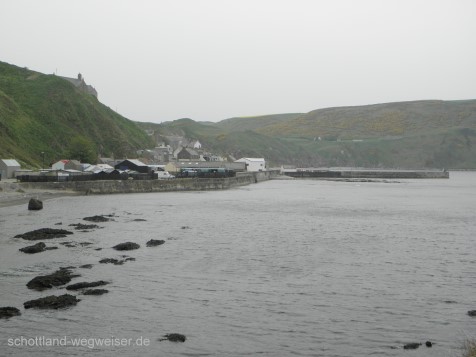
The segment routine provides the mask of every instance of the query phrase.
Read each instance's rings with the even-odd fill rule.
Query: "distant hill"
[[[391,136],[403,136],[438,130],[454,128],[469,128],[476,129],[476,100],[456,101],[434,101],[424,101],[402,102],[360,106],[331,108],[315,110],[291,119],[277,122],[261,127],[257,131],[266,135],[282,137],[316,137],[347,140],[352,139],[364,139]]]
[[[126,119],[98,101],[96,97],[82,91],[66,80],[54,75],[47,75],[0,62],[0,158],[15,158],[27,167],[41,167],[44,153],[46,164],[69,156],[72,142],[85,142],[98,154],[105,156],[123,157],[134,153],[136,149],[154,146],[152,139],[132,121]]]
[[[302,114],[282,114],[251,117],[240,117],[227,119],[217,123],[197,123],[190,119],[184,119],[155,126],[165,142],[168,136],[183,136],[198,139],[209,148],[223,155],[230,154],[235,157],[250,156],[261,156],[267,158],[272,165],[289,164],[300,166],[348,166],[394,168],[435,168],[476,169],[476,100],[454,101],[430,101],[401,102],[351,107],[344,107],[321,109]]]

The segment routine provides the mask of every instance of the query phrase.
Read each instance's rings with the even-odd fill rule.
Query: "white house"
[[[22,169],[20,165],[16,160],[12,159],[1,159],[0,162],[0,174],[2,179],[7,179],[16,177],[15,176],[15,171]]]
[[[250,172],[265,171],[266,169],[266,163],[264,158],[241,158],[241,159],[234,161],[237,162],[244,162],[246,166],[246,171]]]
[[[52,169],[55,170],[63,170],[65,169],[65,165],[70,161],[68,160],[60,160],[52,165]]]

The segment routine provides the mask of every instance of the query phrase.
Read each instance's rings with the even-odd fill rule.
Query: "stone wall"
[[[23,189],[70,191],[85,194],[102,194],[125,193],[167,192],[172,191],[188,191],[221,190],[242,186],[269,180],[273,173],[271,172],[256,172],[240,174],[231,178],[217,178],[201,179],[193,178],[166,180],[110,180],[88,181],[62,182],[48,182],[32,183],[26,182],[17,184]]]

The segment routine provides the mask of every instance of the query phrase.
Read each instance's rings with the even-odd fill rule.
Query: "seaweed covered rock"
[[[38,253],[44,251],[46,247],[46,244],[42,242],[40,242],[31,246],[23,247],[25,248],[20,248],[19,250],[25,253],[30,254]]]
[[[33,198],[32,197],[29,201],[28,206],[28,210],[39,210],[43,209],[43,203],[41,200]]]
[[[20,310],[14,307],[0,307],[0,319],[4,318],[8,318],[21,315]]]
[[[94,215],[96,216],[92,216],[83,218],[83,220],[89,221],[92,222],[105,222],[110,221],[113,219],[108,217],[112,217],[112,215]]]
[[[128,261],[135,261],[135,258],[129,257],[127,257],[123,259],[108,258],[104,258],[99,261],[99,263],[104,264],[108,264],[121,265]]]
[[[42,242],[40,242],[34,245],[22,248],[18,249],[21,251],[28,254],[33,254],[41,252],[48,250],[51,250],[58,249],[58,247],[46,247],[46,244]]]
[[[86,224],[79,223],[75,224],[69,224],[69,226],[75,227],[76,230],[88,230],[101,228],[101,227],[95,224]]]
[[[165,243],[165,241],[164,240],[160,240],[153,239],[149,240],[146,244],[147,247],[152,247],[161,245]]]
[[[420,343],[408,343],[403,346],[404,349],[415,349],[419,348],[422,344]]]
[[[182,334],[176,333],[171,333],[163,336],[159,341],[168,340],[172,342],[185,342],[186,340],[186,336]]]
[[[469,316],[474,317],[476,317],[476,310],[471,310],[467,312]]]
[[[76,296],[68,294],[57,296],[52,295],[45,297],[25,302],[24,305],[25,309],[33,308],[44,309],[58,309],[76,305],[80,300],[76,298]]]
[[[101,281],[89,282],[81,282],[69,285],[65,288],[68,290],[77,290],[87,288],[95,287],[105,285],[110,283],[105,281],[99,280]]]
[[[72,274],[71,270],[67,268],[60,268],[60,269],[51,274],[42,276],[37,276],[27,283],[27,288],[40,291],[51,288],[54,286],[58,286],[66,284],[70,282],[72,278],[81,276]]]
[[[109,292],[107,289],[88,289],[83,292],[83,295],[102,295]]]
[[[39,229],[22,234],[17,235],[13,238],[21,238],[27,240],[40,240],[66,237],[66,236],[74,233],[63,229],[42,228],[40,229]]]
[[[141,248],[140,247],[140,245],[136,243],[132,242],[124,242],[126,243],[121,243],[114,246],[112,248],[119,251],[133,250]]]

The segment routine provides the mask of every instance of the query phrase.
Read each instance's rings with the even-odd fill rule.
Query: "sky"
[[[476,1],[470,0],[0,0],[0,61],[48,74],[72,77],[82,74],[86,82],[96,88],[101,102],[131,120],[157,123],[183,118],[190,118],[197,121],[219,121],[230,117],[305,112],[320,108],[430,99],[459,100],[476,98]]]

